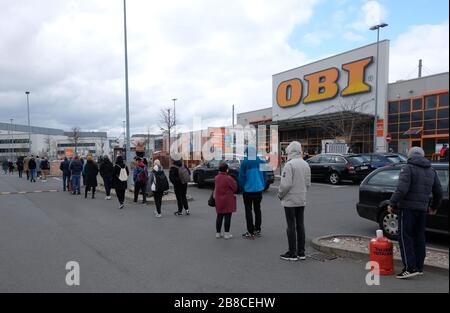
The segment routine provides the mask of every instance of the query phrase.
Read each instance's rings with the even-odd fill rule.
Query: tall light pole
[[[11,162],[13,162],[14,147],[14,143],[13,126],[13,120],[11,117],[10,122],[10,130],[11,146]]]
[[[375,102],[374,119],[373,142],[373,153],[377,152],[377,133],[378,111],[378,83],[379,55],[379,34],[380,28],[383,28],[389,25],[386,23],[380,23],[382,24],[375,25],[371,27],[370,26],[370,30],[377,30],[377,34],[376,59],[376,80],[375,85],[376,83]]]
[[[176,104],[177,98],[174,98],[172,99],[173,103],[173,110],[174,122],[173,120],[174,128],[174,135],[176,140],[177,140],[176,123]]]
[[[30,91],[26,91],[25,93],[27,98],[27,106],[28,124],[28,140],[29,156],[31,153],[31,134],[30,117],[30,112],[29,101],[29,97]]]
[[[129,168],[130,168],[131,161],[130,138],[130,131],[129,108],[129,98],[128,75],[128,65],[127,42],[127,31],[126,8],[126,0],[123,1],[124,21],[124,40],[125,62],[125,83],[126,105],[126,162]]]

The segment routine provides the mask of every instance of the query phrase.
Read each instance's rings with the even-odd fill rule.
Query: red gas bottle
[[[383,236],[383,230],[376,230],[377,237],[370,241],[370,260],[379,263],[380,275],[394,275],[393,245],[392,242],[387,238]]]

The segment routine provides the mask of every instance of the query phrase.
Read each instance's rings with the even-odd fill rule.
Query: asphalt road
[[[0,287],[0,292],[362,292],[449,292],[448,275],[432,272],[411,281],[399,281],[392,277],[382,277],[380,286],[367,286],[365,282],[366,271],[364,262],[341,258],[330,261],[322,262],[309,258],[305,261],[289,263],[279,259],[279,255],[287,250],[284,215],[276,196],[276,188],[271,188],[263,197],[263,237],[253,241],[241,239],[240,235],[245,229],[242,198],[238,199],[238,211],[233,217],[231,231],[236,237],[228,241],[215,239],[215,211],[206,205],[211,190],[189,187],[189,193],[195,200],[190,203],[192,215],[179,217],[172,215],[176,209],[174,204],[163,205],[163,219],[154,218],[154,207],[128,203],[124,210],[117,210],[117,200],[106,201],[101,193],[93,200],[60,192],[34,192],[60,189],[60,181],[51,178],[47,183],[39,182],[32,184],[23,179],[0,175]],[[373,235],[376,228],[374,223],[360,219],[355,212],[355,204],[357,197],[357,187],[349,185],[335,187],[315,183],[308,194],[309,204],[305,215],[308,241],[314,237],[334,233]],[[68,261],[77,261],[80,265],[80,286],[67,286],[65,282],[67,271],[65,267]],[[448,248],[446,243],[437,238],[435,244]],[[316,253],[309,245],[306,254]],[[4,196],[1,192],[14,192]]]

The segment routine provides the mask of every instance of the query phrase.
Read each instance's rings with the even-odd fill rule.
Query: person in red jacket
[[[223,161],[219,166],[219,174],[215,178],[215,184],[214,195],[216,207],[217,216],[216,223],[216,238],[232,239],[232,235],[230,234],[230,230],[232,213],[236,212],[236,195],[238,188],[236,180],[232,177],[228,175],[228,165]],[[225,235],[221,232],[223,221],[225,221],[224,225],[225,231]]]

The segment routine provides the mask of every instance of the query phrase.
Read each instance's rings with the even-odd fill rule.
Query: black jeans
[[[305,252],[305,238],[304,215],[304,207],[285,207],[285,212],[287,224],[287,233],[289,248],[289,252],[294,255],[300,255],[304,256]]]
[[[106,196],[108,196],[109,197],[111,193],[111,179],[105,178],[103,178],[104,188],[105,188]]]
[[[120,189],[116,188],[116,193],[120,204],[123,204],[125,199],[125,191],[127,190],[123,189]]]
[[[70,179],[70,175],[67,175],[63,174],[63,191],[66,191],[66,187],[69,191],[70,189],[69,185]]]
[[[27,176],[27,180],[31,179],[30,178],[30,170],[27,170],[25,171]]]
[[[220,233],[222,228],[223,220],[225,220],[224,229],[225,227],[225,232],[229,232],[230,230],[232,213],[225,213],[223,214],[217,214],[216,223],[216,232],[219,233]]]
[[[185,210],[189,210],[187,198],[187,184],[182,184],[174,186],[174,189],[177,201],[178,208],[178,212],[181,213],[182,213],[183,207]]]
[[[163,192],[158,192],[154,191],[153,194],[154,199],[156,208],[158,214],[161,214],[161,208],[162,204]]]
[[[137,202],[138,198],[140,192],[142,192],[143,196],[143,203],[147,202],[146,201],[146,184],[140,182],[136,182],[134,188],[134,202]]]
[[[87,198],[87,195],[88,193],[91,189],[92,187],[92,198],[96,197],[95,196],[96,187],[95,186],[89,187],[91,186],[85,186],[85,198]]]
[[[23,170],[18,170],[18,171],[19,178],[23,178],[22,177]]]
[[[261,210],[262,192],[244,192],[243,197],[245,209],[246,222],[247,226],[247,230],[251,235],[256,231],[261,231],[262,218],[261,214]],[[253,223],[253,210],[255,215],[255,223]]]
[[[398,211],[399,227],[399,245],[403,264],[406,270],[411,271],[422,271],[424,266],[424,262],[426,255],[426,238],[425,234],[426,220],[426,212],[406,209],[402,209]]]

